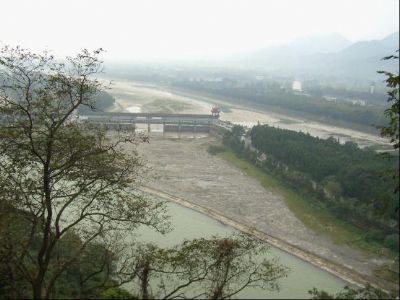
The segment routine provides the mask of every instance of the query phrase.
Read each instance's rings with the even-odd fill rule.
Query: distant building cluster
[[[324,99],[329,102],[335,102],[336,104],[337,100],[337,97],[329,96],[323,96]]]
[[[223,78],[219,77],[191,77],[190,76],[189,81],[194,82],[222,82],[223,80]]]
[[[345,102],[349,102],[353,104],[354,105],[365,106],[367,101],[359,99],[355,99],[343,98],[344,99],[340,99],[340,101]],[[323,96],[323,100],[324,99],[329,102],[333,102],[335,103],[339,100],[338,99],[337,97],[329,96]]]
[[[365,106],[366,104],[365,100],[357,99],[345,99],[345,100],[350,102],[354,105]]]

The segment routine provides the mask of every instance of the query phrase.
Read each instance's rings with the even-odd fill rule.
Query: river
[[[281,263],[290,268],[290,272],[287,278],[280,279],[281,290],[278,292],[271,292],[253,288],[246,289],[237,295],[236,298],[259,299],[297,299],[301,298],[309,300],[310,296],[307,291],[315,287],[331,292],[336,292],[344,287],[347,283],[333,275],[285,252],[275,248],[271,247],[270,251],[272,256],[278,257]],[[210,237],[214,235],[222,236],[226,236],[235,232],[233,228],[225,225],[198,212],[174,203],[167,203],[168,213],[171,217],[171,222],[174,230],[168,234],[162,235],[146,227],[142,227],[138,229],[139,239],[145,242],[153,242],[164,247],[172,246],[181,242],[185,239],[189,239],[205,237]]]
[[[225,108],[221,114],[220,119],[224,121],[228,121],[233,123],[251,127],[259,123],[295,131],[300,131],[308,133],[313,136],[324,138],[333,137],[343,143],[347,141],[351,141],[356,143],[362,148],[372,146],[378,150],[387,150],[392,148],[388,142],[388,140],[381,137],[377,134],[366,133],[353,129],[319,122],[298,116],[284,114],[266,110],[258,110],[250,107],[243,104],[231,103],[216,96],[214,97],[200,95],[193,92],[184,92],[167,87],[121,80],[114,80],[113,87],[109,92],[116,98],[116,105],[112,111],[139,112],[161,112],[209,114],[213,105],[221,106]],[[166,111],[165,106],[169,103],[175,104]]]
[[[169,108],[173,108],[175,113],[209,113],[215,99],[208,99],[195,95],[182,94],[159,87],[139,84],[127,81],[116,81],[111,92],[116,99],[116,106],[114,111],[151,112],[150,108],[162,113],[165,106],[161,103],[170,103]],[[307,291],[315,287],[331,292],[336,292],[349,283],[323,270],[288,253],[272,247],[271,254],[278,257],[283,265],[288,266],[291,270],[288,277],[280,280],[281,288],[280,293],[274,292],[262,291],[258,289],[247,289],[236,296],[239,298],[279,298],[283,299],[292,298],[311,298]],[[221,114],[221,119],[235,123],[251,126],[259,122],[293,130],[307,132],[313,135],[325,138],[329,136],[341,137],[341,141],[351,140],[363,147],[372,145],[381,146],[385,143],[379,137],[353,130],[336,127],[331,125],[323,124],[264,111],[255,111],[249,108],[231,106],[227,112]],[[172,223],[174,230],[164,236],[144,227],[140,229],[142,241],[154,242],[162,246],[171,246],[181,242],[182,240],[217,235],[223,236],[235,232],[234,228],[225,225],[205,215],[174,203],[168,203],[169,213],[172,217]],[[145,127],[137,129],[139,131],[146,131]],[[187,104],[181,106],[178,102]],[[155,127],[152,132],[158,131]]]

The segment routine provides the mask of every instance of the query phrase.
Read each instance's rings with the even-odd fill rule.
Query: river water
[[[314,287],[333,293],[342,289],[347,283],[339,278],[300,259],[276,248],[270,248],[271,255],[278,257],[281,263],[290,268],[289,276],[279,281],[281,288],[280,292],[271,292],[253,288],[247,289],[236,295],[237,298],[264,299],[297,299],[301,298],[306,299],[311,298],[307,291]],[[174,230],[166,235],[162,235],[145,227],[139,228],[139,239],[145,242],[153,242],[163,247],[173,246],[187,239],[210,237],[214,235],[225,236],[235,232],[233,228],[225,225],[205,215],[174,203],[168,203],[168,208]],[[313,135],[326,138],[326,137],[341,134],[342,141],[347,139],[358,142],[361,147],[373,144],[383,144],[379,138],[351,130],[321,124],[266,112],[257,112],[241,108],[231,108],[229,112],[221,114],[221,119],[235,123],[250,126],[260,123],[267,124],[297,131],[303,130]],[[116,111],[142,112],[142,105],[157,99],[180,101],[191,104],[192,108],[181,111],[177,113],[209,113],[212,101],[206,101],[192,97],[184,96],[150,86],[133,85],[129,82],[119,82],[114,88],[120,94],[115,94],[118,106]],[[147,124],[142,126],[138,126],[137,131],[147,131]],[[156,128],[152,125],[151,132],[162,132],[161,128]],[[174,135],[178,133],[165,133]]]
[[[281,263],[290,268],[289,276],[279,281],[281,288],[280,292],[271,292],[253,288],[247,289],[236,295],[236,298],[263,299],[297,299],[301,298],[309,300],[310,296],[307,291],[315,287],[331,292],[336,292],[343,288],[347,283],[337,277],[306,262],[301,260],[294,256],[275,248],[270,248],[271,256],[278,257]],[[209,237],[216,235],[223,237],[236,232],[233,228],[225,225],[198,212],[174,203],[167,203],[168,213],[171,217],[172,226],[174,230],[168,234],[162,235],[146,227],[142,227],[138,229],[139,239],[145,242],[153,242],[163,247],[173,246],[181,242],[185,239],[189,239],[205,237]]]

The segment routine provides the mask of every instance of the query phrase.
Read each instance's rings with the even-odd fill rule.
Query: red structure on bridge
[[[216,107],[216,106],[211,109],[212,116],[219,117],[220,111],[219,107]]]

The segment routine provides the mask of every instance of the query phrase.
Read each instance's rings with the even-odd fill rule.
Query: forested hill
[[[253,147],[259,150],[258,154],[249,150],[240,141],[240,134],[235,134],[238,130],[225,134],[224,142],[229,145],[238,153],[247,157],[267,172],[274,175],[300,193],[324,206],[341,219],[364,229],[376,240],[382,242],[386,240],[385,245],[395,251],[398,251],[398,230],[397,225],[399,220],[397,195],[393,193],[396,182],[387,173],[398,166],[399,156],[394,156],[389,160],[370,150],[361,150],[354,142],[347,142],[343,145],[333,138],[321,139],[302,133],[272,127],[265,125],[259,125],[252,128],[250,134]]]
[[[392,72],[399,69],[395,61],[383,61],[380,59],[395,51],[399,48],[399,32],[397,31],[381,39],[371,40],[364,40],[352,43],[339,35],[315,36],[305,40],[299,40],[285,45],[266,48],[250,53],[244,54],[234,62],[243,67],[270,70],[277,70],[295,73],[329,74],[332,76],[363,79],[370,80],[381,80],[375,70],[388,70]]]

